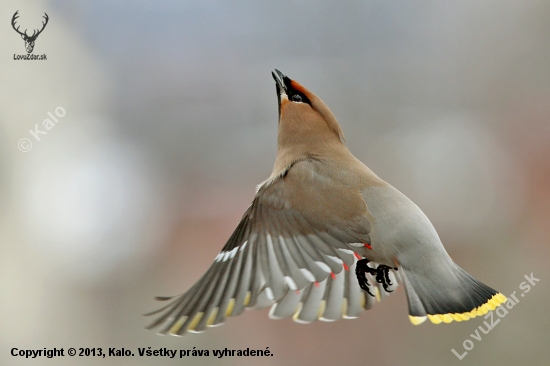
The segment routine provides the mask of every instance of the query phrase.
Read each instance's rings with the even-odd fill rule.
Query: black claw
[[[366,273],[373,275],[378,283],[382,284],[385,291],[389,293],[394,291],[388,289],[392,284],[389,275],[389,271],[391,267],[384,265],[380,265],[376,268],[372,268],[368,266],[369,260],[365,258],[358,261],[356,265],[356,274],[360,287],[370,295],[374,297],[375,295],[370,292],[368,279],[366,278]]]
[[[368,280],[366,276],[366,272],[372,275],[376,274],[376,270],[368,266],[369,261],[366,259],[360,259],[356,264],[356,274],[360,287],[370,295],[374,297],[375,295],[370,292]]]
[[[382,267],[381,272],[383,272],[384,278],[383,286],[385,291],[388,292],[393,292],[393,290],[389,290],[389,286],[392,286],[392,283],[389,277],[389,273],[390,267],[383,265],[382,265],[378,267],[379,270],[381,266]]]

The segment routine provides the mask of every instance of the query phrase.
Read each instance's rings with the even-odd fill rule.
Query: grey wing
[[[271,319],[281,319],[289,317],[299,323],[310,323],[317,320],[326,321],[335,321],[339,319],[356,319],[364,309],[369,309],[388,295],[381,284],[378,284],[370,274],[366,274],[369,284],[370,291],[374,296],[363,290],[359,287],[355,273],[355,262],[349,267],[349,271],[342,271],[319,283],[310,283],[303,290],[288,291],[286,295],[272,305],[269,315]],[[398,280],[397,272],[390,270],[390,279],[393,284],[387,288],[390,292],[397,288]],[[371,266],[377,264],[369,262]]]
[[[342,211],[347,201],[334,194],[333,201],[310,196],[330,186],[330,182],[317,182],[317,189],[301,189],[298,196],[297,185],[303,185],[304,169],[290,167],[284,175],[262,186],[234,232],[203,277],[184,294],[171,298],[161,298],[161,300],[171,300],[166,306],[148,315],[161,314],[148,328],[161,326],[159,333],[181,335],[187,332],[203,332],[207,327],[221,325],[228,316],[237,316],[249,307],[261,308],[271,306],[270,317],[275,318],[291,317],[298,322],[310,322],[318,319],[330,321],[342,318],[355,318],[363,309],[372,307],[376,299],[360,289],[355,276],[355,262],[367,254],[365,245],[370,243],[368,221],[361,215],[347,215]],[[330,220],[316,213],[326,205],[332,205],[326,209],[335,213]],[[385,293],[371,276],[368,282],[376,288],[372,293],[381,294]],[[307,174],[308,179],[323,180],[315,175]],[[334,192],[322,192],[327,196]]]

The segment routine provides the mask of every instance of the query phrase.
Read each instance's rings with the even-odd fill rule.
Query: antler
[[[36,35],[35,36],[36,29],[33,33],[33,36],[31,37],[37,37],[44,29],[48,22],[49,18],[46,12],[44,17],[43,15],[43,18],[45,18],[45,22],[41,22],[43,23],[43,26],[41,30],[36,33]]]
[[[45,23],[43,20],[43,25],[42,29],[38,30],[34,30],[32,35],[30,37],[26,32],[27,30],[23,33],[19,31],[19,25],[16,29],[16,19],[19,18],[18,11],[16,11],[16,12],[12,18],[12,26],[16,32],[23,36],[30,39],[36,39],[37,36],[43,31],[49,20],[47,13],[42,17],[45,18]]]
[[[19,29],[19,25],[16,29],[16,19],[19,17],[18,12],[19,11],[16,11],[12,18],[12,26],[16,32],[27,37],[28,37],[25,30],[25,33],[20,32]]]

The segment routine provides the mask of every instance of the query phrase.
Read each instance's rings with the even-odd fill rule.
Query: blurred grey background
[[[550,151],[550,2],[546,1],[296,1],[154,1],[61,0],[7,1],[0,4],[0,365],[259,365],[368,365],[488,365],[547,364],[549,353]],[[305,325],[267,319],[267,311],[251,311],[205,333],[166,338],[142,329],[150,320],[140,315],[159,307],[153,296],[178,294],[189,288],[209,266],[253,198],[255,185],[270,175],[276,150],[277,104],[271,70],[276,67],[320,96],[340,120],[350,150],[373,170],[416,202],[432,220],[452,258],[470,273],[509,296],[532,271],[540,281],[460,362],[450,349],[464,353],[463,343],[484,319],[446,325],[409,325],[405,295],[399,291],[355,320]],[[125,347],[137,353],[138,346],[169,349],[270,348],[273,358],[190,358],[186,361],[144,357],[28,359],[10,356],[11,348]],[[13,54],[25,54],[24,43],[9,22],[18,9],[22,28],[38,28],[44,11],[51,20],[36,42],[34,54],[47,54],[48,61],[14,61]],[[59,107],[67,112],[38,142],[29,133]],[[33,143],[30,152],[19,151],[18,142],[25,137]]]

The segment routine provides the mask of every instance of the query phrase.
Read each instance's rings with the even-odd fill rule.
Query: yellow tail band
[[[497,293],[490,299],[482,305],[468,312],[460,313],[437,314],[433,315],[428,314],[427,316],[409,316],[411,323],[415,325],[418,325],[424,322],[426,318],[430,320],[433,324],[448,323],[455,321],[459,322],[461,321],[465,321],[475,317],[484,315],[491,311],[495,310],[499,306],[507,301],[507,297],[500,293]]]

